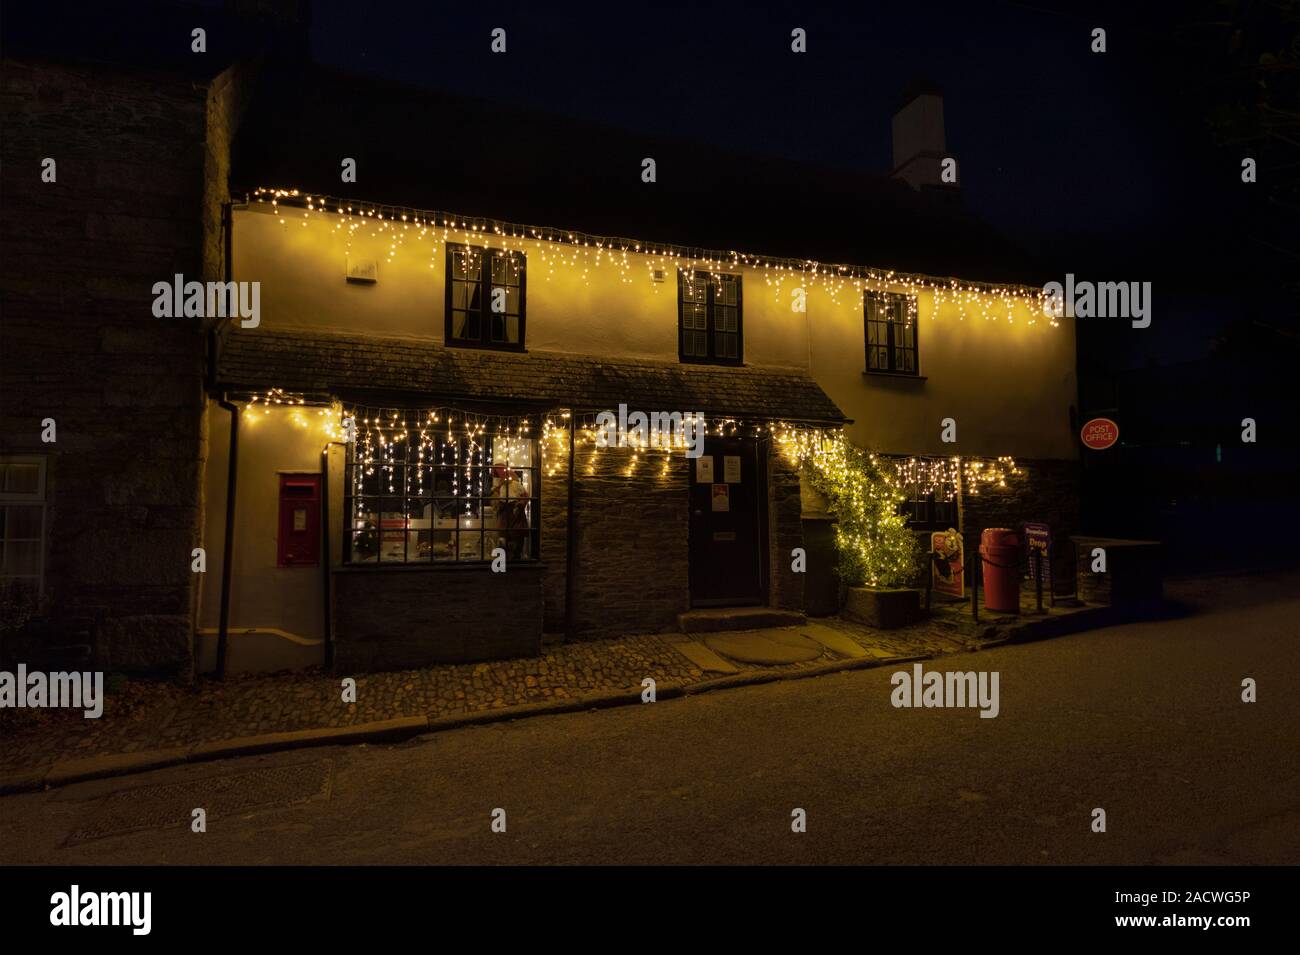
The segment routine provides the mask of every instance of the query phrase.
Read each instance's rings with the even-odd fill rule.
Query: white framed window
[[[17,600],[39,601],[43,592],[43,574],[45,543],[45,515],[46,457],[41,455],[0,455],[0,591]]]

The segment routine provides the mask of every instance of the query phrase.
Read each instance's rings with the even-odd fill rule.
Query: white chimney
[[[894,177],[904,180],[915,189],[938,187],[949,189],[957,188],[957,181],[944,182],[942,176],[942,160],[950,157],[946,150],[942,91],[935,84],[922,82],[913,84],[905,94],[902,103],[893,116],[892,123]]]

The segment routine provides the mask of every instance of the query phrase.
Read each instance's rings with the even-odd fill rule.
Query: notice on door
[[[713,456],[709,455],[701,455],[696,461],[696,479],[697,483],[712,483],[714,479]]]
[[[729,484],[741,482],[741,456],[726,455],[724,458],[724,481]]]
[[[729,512],[729,485],[725,484],[712,484],[712,512]]]

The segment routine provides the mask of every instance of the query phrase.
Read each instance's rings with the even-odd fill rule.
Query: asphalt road
[[[0,799],[0,863],[867,863],[1298,863],[1300,854],[1300,574],[1174,582],[1168,590],[1192,605],[1187,616],[929,661],[926,668],[1000,672],[1000,715],[982,720],[975,709],[896,709],[890,704],[892,667],[738,689],[614,710],[554,716],[443,733],[395,746],[335,747],[191,766]],[[115,792],[162,783],[202,781],[259,767],[285,767],[324,758],[332,764],[328,795],[296,805],[214,817],[201,835],[181,825],[63,845]],[[1258,703],[1241,702],[1241,681],[1248,676],[1258,681]],[[1091,832],[1093,808],[1106,810],[1107,832]],[[791,812],[806,810],[807,832],[791,832]],[[506,833],[489,829],[495,808],[506,810]]]

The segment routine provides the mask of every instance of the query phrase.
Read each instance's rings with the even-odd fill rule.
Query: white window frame
[[[37,575],[37,598],[40,602],[44,597],[44,573],[46,550],[47,513],[46,490],[47,456],[27,454],[0,454],[0,464],[36,464],[38,468],[38,482],[37,491],[28,493],[6,492],[0,484],[0,507],[11,504],[30,505],[39,505],[41,509],[39,547],[39,563]],[[0,565],[0,583],[6,580],[30,579],[30,575],[4,575],[2,562]]]

